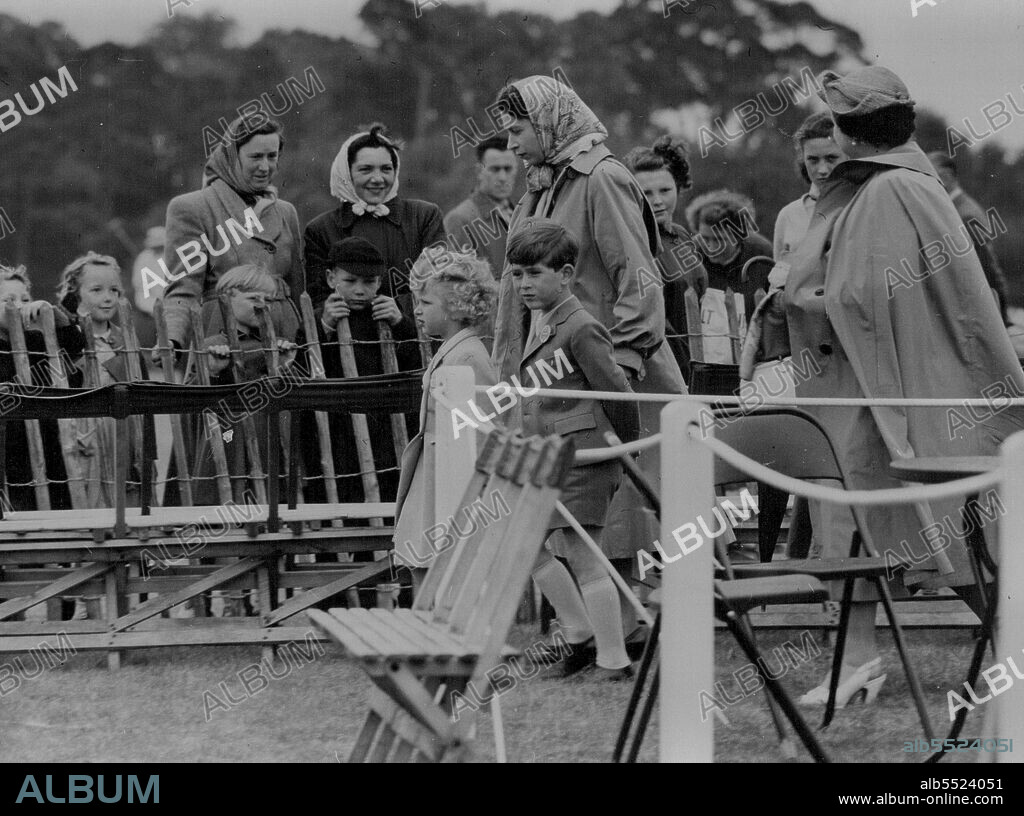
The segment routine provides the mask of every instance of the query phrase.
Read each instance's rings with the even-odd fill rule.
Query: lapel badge
[[[539,338],[541,343],[545,343],[551,338],[552,334],[552,330],[550,325],[544,325],[540,333]]]

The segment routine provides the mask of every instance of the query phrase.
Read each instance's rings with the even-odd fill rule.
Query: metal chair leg
[[[851,611],[854,579],[848,577],[844,582],[843,595],[840,610],[840,619],[836,636],[836,643],[834,649],[832,667],[829,684],[829,693],[821,728],[826,728],[830,725],[835,713],[836,698]]]
[[[612,760],[613,764],[621,762],[622,754],[629,736],[638,704],[644,692],[644,688],[650,668],[654,661],[660,634],[661,616],[659,611],[647,640],[627,707],[625,715],[617,737]],[[640,734],[633,739],[639,741],[644,735]],[[650,692],[652,696],[656,696],[656,691]]]
[[[660,683],[660,670],[655,668],[652,678],[648,696],[641,711],[636,733],[627,757],[627,763],[635,764],[644,737],[652,714],[654,703],[658,698]]]
[[[803,719],[796,707],[777,678],[770,677],[763,669],[758,661],[760,655],[757,649],[746,637],[734,614],[725,616],[726,625],[749,659],[757,668],[760,675],[804,745],[817,762],[827,763],[831,761],[812,731]]]
[[[895,615],[888,587],[881,578],[877,578],[874,582],[878,589],[879,595],[891,627],[893,638],[905,672],[913,699],[926,737],[930,741],[934,736],[934,732],[929,719],[920,683],[908,653],[901,629]]]

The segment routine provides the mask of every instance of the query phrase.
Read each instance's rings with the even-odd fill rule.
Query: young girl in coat
[[[76,376],[68,383],[73,386],[87,383],[91,387],[100,387],[129,380],[123,330],[115,323],[119,301],[124,295],[121,268],[114,258],[90,252],[72,261],[63,271],[57,291],[60,307],[70,316],[79,318],[83,330],[91,331],[96,352],[98,382],[85,377],[89,361],[84,354],[75,359]],[[103,479],[104,462],[108,463],[107,474],[113,474],[116,432],[116,421],[109,417],[89,417],[77,419],[77,454],[85,480],[89,507],[113,507],[115,485],[109,478]]]
[[[435,460],[434,455],[435,402],[430,393],[430,382],[435,371],[442,366],[468,366],[473,368],[476,385],[495,385],[497,380],[481,337],[482,329],[492,317],[497,297],[497,285],[487,262],[465,253],[449,253],[443,262],[426,250],[412,267],[410,285],[416,296],[415,318],[427,336],[444,341],[424,373],[419,432],[403,453],[396,505],[395,555],[413,572],[414,590],[418,588],[437,553],[423,533],[437,522],[433,517]]]

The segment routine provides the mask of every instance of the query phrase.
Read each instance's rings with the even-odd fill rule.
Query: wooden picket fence
[[[336,349],[320,346],[311,302],[305,294],[300,301],[308,374],[282,369],[269,311],[261,312],[261,348],[268,376],[261,379],[258,403],[247,402],[238,329],[227,300],[220,304],[236,385],[211,386],[210,357],[195,340],[177,356],[170,345],[160,303],[156,309],[157,345],[153,352],[164,382],[143,382],[146,367],[125,300],[118,306],[125,380],[102,387],[100,356],[89,323],[85,320],[84,390],[67,389],[69,367],[57,344],[53,312],[45,308],[40,322],[46,348],[45,382],[35,382],[19,313],[9,306],[11,353],[17,376],[9,394],[17,402],[0,417],[0,428],[17,421],[25,423],[36,510],[11,510],[5,482],[0,489],[0,652],[27,651],[48,635],[66,630],[76,649],[106,650],[109,666],[118,666],[123,650],[138,647],[232,643],[275,644],[305,637],[307,627],[287,624],[314,604],[341,596],[357,604],[356,587],[371,587],[394,578],[390,556],[394,503],[380,501],[374,448],[364,416],[378,407],[365,388],[355,398],[363,413],[352,413],[365,502],[339,503],[333,446],[327,418],[360,383],[347,319],[339,321]],[[419,410],[422,371],[400,373],[390,328],[381,321],[379,338],[385,375],[373,378],[391,415],[396,456],[407,442],[404,414]],[[51,508],[40,419],[56,415],[71,506],[65,510]],[[303,460],[299,454],[299,416],[312,411],[327,502],[304,504]],[[168,417],[178,507],[158,507],[153,416]],[[251,595],[259,613],[250,617],[210,618],[201,598],[215,591]],[[103,597],[106,605],[105,619],[57,620],[61,597]],[[196,505],[197,465],[210,471],[219,504]],[[218,410],[240,418],[232,468]],[[95,433],[94,460],[84,468],[78,438],[83,426]],[[345,380],[324,379],[323,354],[339,353]],[[190,315],[192,338],[207,336],[197,306]],[[192,605],[195,618],[166,617],[171,609]],[[205,439],[209,464],[195,461],[200,435]],[[430,343],[421,336],[417,342],[424,365],[429,362]],[[350,560],[359,552],[375,554],[369,563]],[[36,608],[46,605],[50,620],[41,620]]]

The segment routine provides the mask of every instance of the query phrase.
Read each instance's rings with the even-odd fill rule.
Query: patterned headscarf
[[[512,83],[521,95],[545,158],[545,164],[530,167],[527,172],[527,187],[532,192],[550,188],[554,180],[555,167],[571,160],[607,139],[607,130],[574,90],[551,77],[535,75]]]
[[[390,209],[383,203],[370,205],[358,196],[353,185],[348,156],[348,148],[356,139],[369,135],[369,131],[355,134],[344,142],[332,165],[330,179],[331,194],[343,202],[351,203],[354,214],[360,217],[367,212],[378,218],[390,214]],[[395,154],[395,181],[385,199],[385,203],[397,197],[399,186],[400,158],[396,149]],[[381,136],[382,141],[388,141],[385,137]]]
[[[277,199],[277,190],[273,185],[259,190],[252,187],[243,177],[236,141],[248,135],[249,131],[248,124],[244,117],[239,117],[230,124],[221,143],[210,156],[205,166],[202,187],[207,187],[216,180],[221,180],[241,196],[267,197],[272,201]]]

